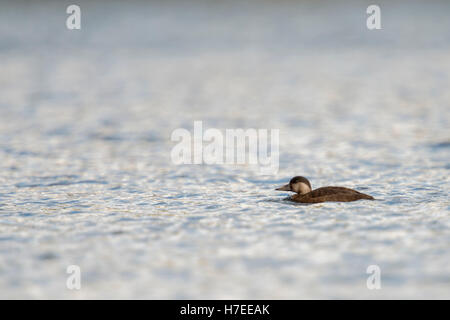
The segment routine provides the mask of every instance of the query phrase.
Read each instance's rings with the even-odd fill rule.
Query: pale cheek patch
[[[304,183],[299,183],[299,190],[301,194],[305,194],[311,191],[311,190],[308,185],[307,185]]]

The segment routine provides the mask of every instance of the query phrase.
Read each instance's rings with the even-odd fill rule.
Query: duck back
[[[303,195],[299,194],[292,196],[291,200],[296,202],[307,203],[335,202],[349,202],[363,199],[370,200],[375,200],[372,196],[361,193],[355,190],[343,187],[338,187],[331,186],[327,187],[321,187]]]

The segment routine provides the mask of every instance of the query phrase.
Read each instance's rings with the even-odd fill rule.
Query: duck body
[[[289,198],[291,201],[303,203],[311,203],[334,202],[348,202],[365,199],[366,200],[375,200],[372,196],[365,194],[349,188],[332,186],[322,187],[314,190],[313,191],[309,182],[305,177],[298,176],[291,179],[291,181],[286,185],[276,189],[280,191],[289,191],[296,192],[297,194]]]
[[[329,187],[322,187],[305,194],[296,194],[289,199],[296,202],[307,203],[335,202],[349,202],[364,199],[371,200],[375,200],[372,196],[361,193],[355,190],[343,187],[327,186]]]

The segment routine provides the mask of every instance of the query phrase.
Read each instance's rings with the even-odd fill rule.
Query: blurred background
[[[374,1],[226,1],[2,1],[0,13],[0,298],[15,298],[256,299],[353,298],[450,298],[450,224],[449,220],[450,118],[450,3],[446,1],[380,1],[382,30],[368,30],[366,9]],[[246,166],[174,165],[170,160],[171,134],[176,128],[192,129],[194,120],[202,120],[204,127],[280,129],[280,171],[266,177]],[[286,195],[272,191],[295,175],[308,176],[313,186],[342,185],[373,195],[378,201],[300,206],[282,200]],[[81,266],[82,290],[69,290],[66,286],[68,264]],[[66,29],[67,7],[72,4],[81,6],[81,30]],[[378,265],[381,270],[381,290],[367,290],[367,266]]]

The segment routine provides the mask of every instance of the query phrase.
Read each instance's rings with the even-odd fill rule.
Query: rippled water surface
[[[288,298],[450,298],[450,235],[449,204],[450,134],[450,27],[448,2],[396,4],[381,3],[383,30],[368,31],[365,24],[367,4],[354,2],[338,5],[331,2],[166,2],[82,2],[82,30],[70,31],[65,28],[65,2],[8,2],[1,5],[0,22],[0,298]],[[274,175],[262,175],[248,166],[174,165],[170,159],[171,134],[177,127],[191,130],[196,119],[211,128],[263,128],[280,130],[280,170]],[[373,195],[378,201],[301,205],[282,200],[288,195],[272,190],[296,175],[308,176],[313,186],[342,185]],[[66,289],[67,265],[81,266],[82,290],[73,291]],[[367,290],[367,266],[380,266],[382,290]]]

